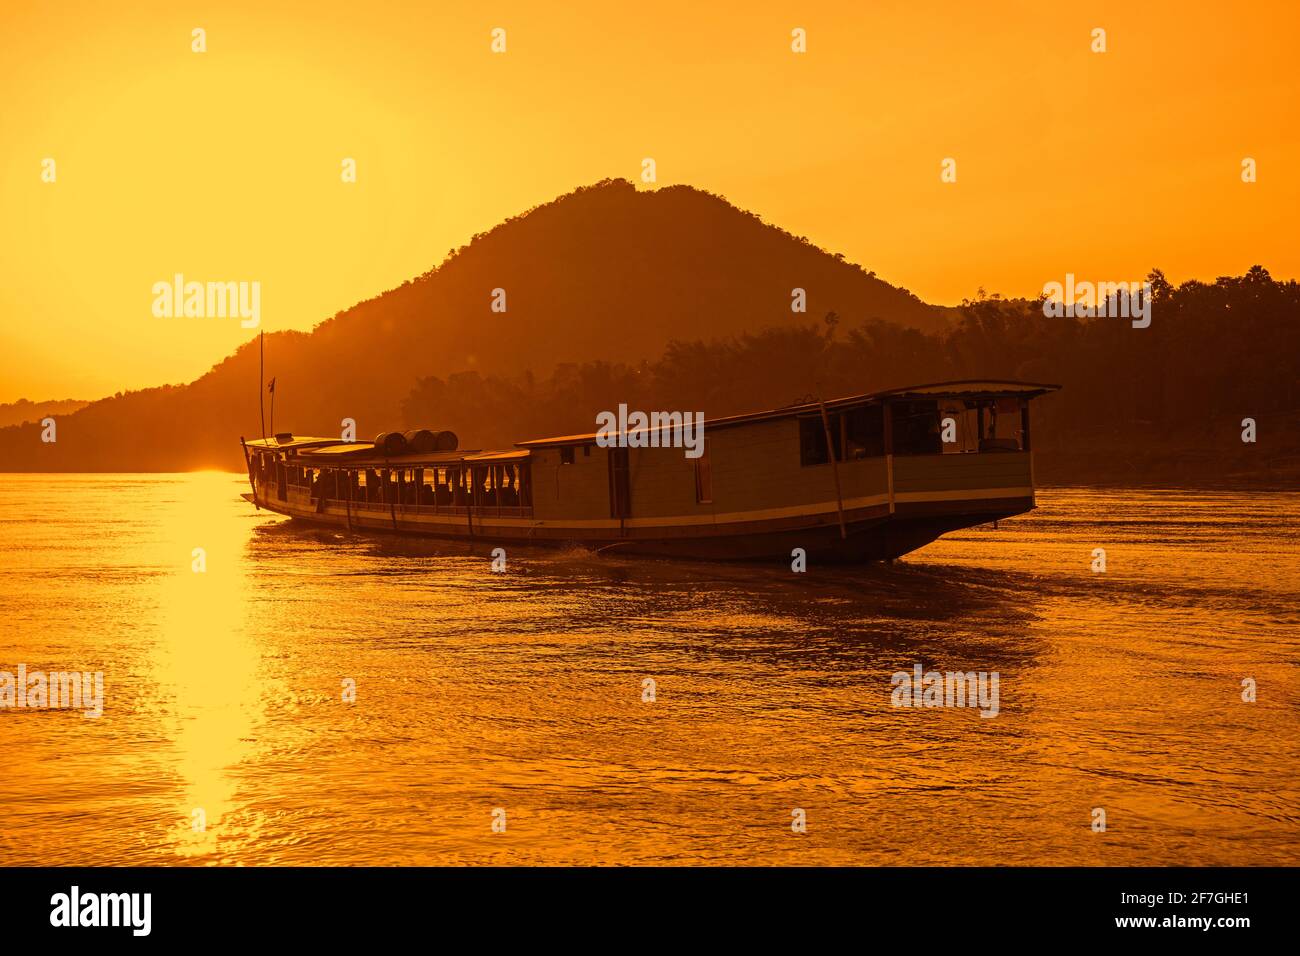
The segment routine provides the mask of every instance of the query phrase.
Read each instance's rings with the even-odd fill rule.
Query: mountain
[[[25,399],[20,399],[16,402],[0,404],[0,427],[39,422],[47,416],[69,416],[89,403],[85,401],[69,399],[35,402]]]
[[[670,342],[732,337],[765,328],[787,326],[835,313],[844,327],[879,319],[930,332],[947,327],[953,311],[932,306],[855,265],[701,190],[680,185],[644,192],[625,180],[604,180],[529,211],[477,236],[429,272],[321,322],[311,333],[281,332],[265,336],[266,378],[277,378],[275,428],[336,435],[344,418],[356,420],[359,438],[397,427],[441,422],[404,422],[403,403],[420,379],[473,371],[492,376],[549,375],[559,364],[604,361],[634,363],[659,356]],[[43,443],[33,425],[0,429],[0,470],[143,471],[242,466],[237,437],[260,435],[258,345],[254,339],[193,383],[117,394],[59,418],[56,443]],[[807,314],[791,314],[792,291],[806,289]],[[490,310],[495,289],[505,290],[505,313]],[[789,400],[784,392],[772,395],[775,404]]]

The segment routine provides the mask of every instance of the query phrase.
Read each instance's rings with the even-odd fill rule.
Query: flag
[[[275,383],[276,379],[272,378],[268,385],[268,392],[274,393],[275,389]]]

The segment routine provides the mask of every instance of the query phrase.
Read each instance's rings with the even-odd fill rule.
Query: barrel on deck
[[[386,457],[398,455],[405,453],[407,449],[407,440],[401,432],[386,432],[378,435],[374,440],[375,450]]]
[[[454,432],[445,430],[437,433],[435,437],[435,446],[434,450],[444,452],[455,451],[458,447],[458,437]]]
[[[410,453],[424,454],[433,453],[436,449],[436,436],[434,432],[428,429],[413,429],[405,432],[404,437],[407,449]]]

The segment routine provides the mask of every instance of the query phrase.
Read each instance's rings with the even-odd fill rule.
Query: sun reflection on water
[[[218,850],[228,851],[248,836],[235,795],[235,770],[256,751],[254,728],[264,711],[258,678],[260,651],[246,624],[249,608],[248,573],[240,563],[247,530],[207,506],[220,495],[229,493],[228,475],[198,475],[173,486],[162,525],[163,545],[175,565],[159,583],[156,621],[159,639],[153,663],[157,683],[163,696],[172,695],[172,710],[164,724],[176,753],[175,767],[185,796],[176,809],[177,823],[168,833],[177,855],[201,858]]]

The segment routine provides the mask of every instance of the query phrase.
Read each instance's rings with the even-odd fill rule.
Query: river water
[[[242,502],[242,474],[5,476],[0,494],[0,671],[103,671],[103,715],[94,720],[73,709],[0,707],[0,864],[1300,864],[1300,560],[1300,494],[1046,488],[1032,515],[952,535],[890,566],[808,568],[651,561],[568,550],[515,550],[497,574],[487,553],[449,544],[339,534],[295,525]],[[892,706],[891,674],[923,670],[998,673],[998,715],[986,719],[976,708]],[[1092,571],[1094,548],[1106,549],[1105,573]],[[1241,699],[1249,677],[1258,699]]]

